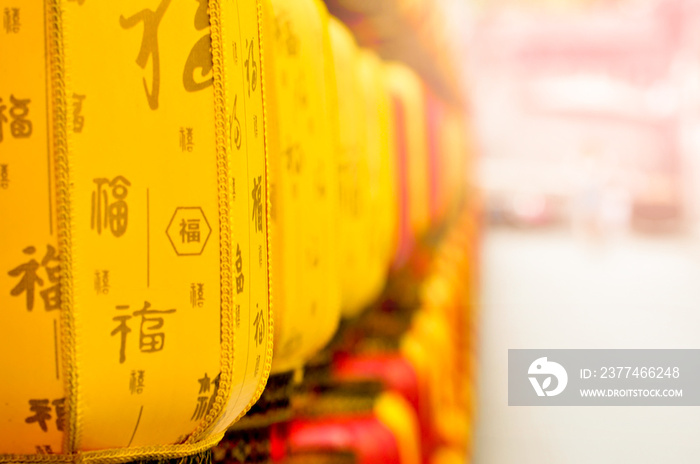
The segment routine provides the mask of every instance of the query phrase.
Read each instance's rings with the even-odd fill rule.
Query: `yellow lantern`
[[[367,156],[369,171],[370,237],[371,279],[372,295],[377,296],[383,288],[396,248],[397,209],[396,172],[394,120],[388,93],[384,83],[382,62],[376,54],[364,49],[359,56],[359,75],[365,97],[364,117],[367,135]]]
[[[0,232],[4,271],[0,273],[0,335],[5,347],[0,363],[4,378],[0,408],[0,461],[124,461],[144,458],[184,456],[212,446],[260,395],[270,370],[272,350],[272,322],[269,293],[268,213],[264,102],[258,1],[170,2],[91,2],[55,1],[22,3],[20,29],[2,37],[0,109],[6,104],[11,121],[0,142],[0,155],[11,171],[11,183],[0,199],[0,213],[7,222]]]
[[[385,64],[385,81],[393,107],[395,126],[395,143],[397,182],[397,198],[399,206],[397,224],[397,255],[393,263],[398,266],[404,263],[414,241],[426,232],[429,225],[427,163],[427,138],[425,120],[425,104],[422,81],[409,67],[396,63]]]
[[[272,238],[272,253],[274,257],[273,293],[275,297],[275,348],[272,372],[279,373],[299,368],[328,342],[336,330],[340,315],[340,286],[338,275],[335,237],[338,233],[337,177],[333,152],[336,143],[330,115],[338,112],[333,96],[335,79],[328,28],[329,16],[323,4],[315,0],[273,0],[264,2],[263,36],[267,38],[264,70],[267,93],[266,107],[269,126],[275,128],[268,139],[271,164]]]
[[[350,31],[336,19],[331,18],[329,29],[336,75],[335,98],[338,110],[337,139],[338,144],[335,151],[339,178],[339,274],[342,296],[342,311],[344,316],[351,316],[357,313],[368,303],[369,233],[368,223],[369,203],[368,187],[369,175],[366,154],[366,131],[362,123],[365,117],[361,91],[357,77],[358,61],[358,50]]]

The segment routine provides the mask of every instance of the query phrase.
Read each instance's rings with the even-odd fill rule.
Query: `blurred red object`
[[[350,417],[340,417],[309,419],[298,419],[286,424],[281,424],[273,427],[271,438],[271,445],[273,462],[283,462],[287,454],[293,454],[306,451],[350,451],[355,455],[357,464],[372,464],[376,463],[395,464],[402,464],[398,444],[392,432],[373,415],[367,414]]]
[[[366,380],[379,380],[387,390],[395,392],[403,397],[415,411],[420,429],[423,462],[426,462],[434,447],[435,439],[435,432],[432,428],[432,412],[430,402],[430,393],[427,379],[420,379],[411,362],[400,354],[386,353],[353,355],[342,353],[334,357],[333,368],[333,377],[339,381]]]

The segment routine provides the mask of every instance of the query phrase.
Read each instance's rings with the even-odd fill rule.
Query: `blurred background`
[[[472,4],[468,41],[468,86],[480,156],[477,179],[484,198],[485,229],[482,255],[479,402],[475,450],[476,463],[697,462],[700,451],[700,410],[696,408],[575,408],[507,407],[507,349],[512,348],[699,348],[700,252],[700,2],[694,0],[560,1],[484,1]]]

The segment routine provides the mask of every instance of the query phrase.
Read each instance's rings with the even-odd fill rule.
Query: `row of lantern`
[[[378,303],[351,323],[345,324],[326,352],[312,361],[303,380],[289,393],[290,413],[286,418],[274,413],[266,428],[262,417],[230,432],[215,449],[214,459],[216,463],[233,464],[256,461],[261,456],[274,463],[323,462],[421,464],[445,464],[469,462],[475,411],[476,332],[475,260],[478,238],[473,209],[467,209],[448,229],[439,244],[431,250],[427,268],[397,285],[419,288],[414,302],[409,302],[393,289],[386,292]],[[269,409],[279,408],[279,404],[266,403]]]
[[[6,226],[0,230],[4,272],[0,273],[0,339],[4,340],[0,365],[5,374],[0,405],[0,460],[127,461],[146,458],[186,456],[211,447],[260,397],[270,374],[298,371],[331,340],[342,317],[353,318],[378,297],[391,270],[404,268],[416,241],[456,214],[464,192],[467,150],[463,113],[435,97],[411,70],[399,64],[386,64],[370,51],[358,49],[350,33],[316,0],[210,0],[191,5],[175,1],[80,2],[48,0],[21,7],[22,27],[3,37],[0,80],[0,163],[10,180],[0,203]]]
[[[281,372],[301,365],[326,344],[334,332],[340,317],[352,318],[376,298],[383,288],[390,269],[404,267],[416,240],[442,221],[455,208],[465,181],[466,166],[463,157],[466,153],[461,115],[457,110],[450,110],[425,87],[417,75],[403,65],[383,63],[372,51],[358,49],[349,31],[339,21],[327,16],[321,3],[306,2],[323,27],[306,29],[317,33],[301,43],[316,43],[320,51],[314,60],[318,80],[314,81],[308,68],[295,68],[297,57],[289,58],[284,37],[274,57],[276,76],[266,76],[270,81],[268,87],[279,94],[300,95],[301,104],[292,100],[287,107],[280,105],[275,113],[268,111],[269,128],[279,127],[279,133],[268,132],[269,139],[288,140],[279,151],[284,155],[298,146],[313,171],[322,172],[324,168],[314,168],[312,163],[330,164],[331,175],[306,182],[309,187],[315,185],[319,206],[337,191],[336,212],[324,218],[336,241],[325,249],[312,219],[304,220],[304,215],[318,217],[320,207],[298,206],[302,212],[289,222],[276,219],[277,211],[293,211],[294,197],[284,193],[296,187],[294,176],[297,165],[282,164],[279,176],[271,175],[273,215],[272,222],[282,233],[301,230],[311,243],[306,254],[315,257],[300,273],[296,266],[286,274],[287,253],[305,253],[294,246],[275,254],[274,243],[285,243],[284,237],[273,243],[273,261],[281,260],[282,266],[273,266],[273,293],[275,297],[275,322],[282,321],[276,335],[272,372]],[[313,18],[301,5],[286,10],[282,4],[275,12],[275,32],[283,17],[290,30],[305,30],[294,26],[293,10]],[[294,139],[308,129],[308,137],[318,143],[318,131],[330,136],[330,145],[316,152],[306,148],[313,144]],[[299,294],[288,294],[292,290],[310,298],[314,291],[331,293],[325,300],[320,296],[306,306],[308,313],[299,313]],[[310,280],[306,290],[293,279],[313,274],[316,268],[325,269],[319,273],[328,281]],[[303,106],[324,97],[326,102],[323,112],[304,114]],[[302,340],[296,353],[285,348],[298,333]],[[321,305],[326,315],[337,315],[319,320],[314,311]],[[294,136],[284,131],[293,114],[299,125],[288,125]],[[294,325],[307,325],[313,320],[314,330],[306,331]],[[315,332],[305,350],[306,333]],[[296,89],[290,82],[304,82]],[[327,40],[325,55],[319,54]],[[339,293],[331,294],[339,285]]]

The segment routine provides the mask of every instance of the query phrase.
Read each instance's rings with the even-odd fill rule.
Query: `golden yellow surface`
[[[407,66],[397,63],[388,63],[385,67],[386,84],[391,96],[397,100],[403,106],[405,121],[405,131],[407,155],[408,195],[409,205],[409,222],[411,230],[415,236],[419,237],[428,230],[429,222],[428,199],[428,157],[427,136],[425,118],[425,100],[423,84],[419,77]]]
[[[433,361],[429,364],[428,377],[431,383],[431,402],[433,411],[446,411],[455,409],[454,374],[454,347],[449,327],[440,313],[429,312],[422,309],[415,314],[411,331],[428,353],[440,353],[440,356],[432,357]],[[439,434],[446,432],[442,425],[443,415],[438,413],[435,418]]]
[[[418,422],[415,412],[410,404],[402,397],[395,393],[383,393],[378,399],[375,406],[375,412],[378,418],[393,434],[397,443],[402,464],[419,464],[421,455]]]
[[[323,4],[313,0],[273,0],[266,3],[264,30],[272,59],[266,59],[264,73],[268,89],[267,112],[270,127],[277,128],[270,138],[272,222],[272,250],[276,264],[273,270],[273,289],[275,309],[275,348],[272,372],[283,372],[298,368],[326,344],[336,330],[340,315],[340,283],[337,266],[337,176],[333,150],[336,145],[329,115],[337,112],[332,99],[335,78],[328,32],[328,15]]]
[[[443,447],[434,452],[430,460],[430,464],[465,464],[465,460],[464,451],[457,448]]]
[[[56,406],[63,408],[66,396],[64,388],[65,376],[62,363],[61,340],[60,301],[56,298],[59,285],[58,236],[56,210],[56,188],[53,175],[54,163],[48,151],[50,140],[50,116],[47,112],[50,96],[48,88],[43,6],[38,2],[29,2],[19,9],[19,32],[0,35],[0,167],[0,215],[3,225],[0,229],[0,260],[2,267],[0,274],[0,335],[4,347],[0,359],[2,377],[0,411],[0,453],[31,453],[62,452],[64,423],[57,421]],[[0,13],[8,9],[14,15],[14,4],[4,0],[0,4]]]
[[[447,196],[450,201],[448,212],[453,215],[461,207],[456,203],[464,198],[466,186],[470,184],[474,176],[473,167],[468,164],[471,140],[469,140],[468,127],[460,112],[449,107],[444,113],[439,130],[440,144],[441,168],[440,177],[446,186]]]
[[[372,264],[377,257],[376,240],[377,235],[372,226],[375,219],[372,201],[372,189],[370,182],[369,136],[366,123],[368,119],[376,121],[375,115],[367,112],[366,98],[359,73],[359,52],[350,31],[339,21],[332,19],[329,26],[336,76],[336,90],[338,109],[338,143],[336,151],[340,198],[339,207],[340,214],[339,235],[339,267],[341,280],[343,316],[350,317],[356,315],[376,296],[376,272]]]
[[[6,111],[0,115],[3,138],[0,142],[0,160],[11,177],[0,198],[0,216],[11,219],[1,233],[4,272],[0,273],[0,335],[9,348],[0,358],[4,378],[0,408],[0,460],[16,459],[7,454],[85,453],[86,459],[97,459],[101,449],[117,460],[167,453],[172,456],[191,453],[217,439],[260,395],[270,369],[272,333],[267,232],[268,211],[259,8],[257,1],[188,2],[131,0],[118,2],[62,1],[21,5],[18,33],[0,35],[0,87]],[[11,100],[30,99],[25,105],[12,110]],[[27,125],[31,121],[31,135],[22,137]]]
[[[364,119],[367,136],[367,160],[369,168],[369,180],[367,188],[369,193],[369,207],[368,220],[370,233],[368,242],[370,263],[369,277],[371,298],[376,298],[383,288],[396,249],[397,217],[398,213],[397,198],[394,120],[388,93],[384,83],[383,64],[376,54],[368,50],[362,50],[359,55],[358,64],[358,73],[363,92],[365,96]]]

